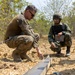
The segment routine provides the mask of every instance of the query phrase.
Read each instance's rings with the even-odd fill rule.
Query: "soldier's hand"
[[[54,42],[51,42],[51,46],[52,48],[56,48],[56,46]]]
[[[62,33],[63,32],[58,33],[58,37],[59,37],[63,34]]]
[[[38,52],[38,56],[42,61],[43,57],[43,56],[41,52]]]
[[[43,57],[42,53],[38,47],[35,47],[37,51],[38,57],[41,59],[43,59]]]
[[[51,42],[51,46],[52,48],[56,48],[56,46],[54,42]]]

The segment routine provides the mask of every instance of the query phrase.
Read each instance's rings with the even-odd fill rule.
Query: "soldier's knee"
[[[70,34],[66,34],[65,37],[65,41],[71,41],[71,35]]]
[[[29,42],[33,42],[33,37],[32,36],[22,35],[17,37],[18,42],[25,42],[25,43]]]
[[[69,33],[67,33],[66,32],[65,37],[70,38],[71,36],[71,34]]]
[[[33,43],[34,40],[32,36],[26,36],[21,38],[21,42],[26,44],[29,43]],[[22,40],[22,38],[23,38],[23,39]]]
[[[67,46],[71,46],[72,45],[72,41],[71,36],[70,34],[66,34],[65,37],[65,45]]]
[[[31,35],[28,39],[29,41],[29,43],[33,43],[34,40],[32,36]]]

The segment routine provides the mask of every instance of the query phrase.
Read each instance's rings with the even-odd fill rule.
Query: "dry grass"
[[[11,55],[13,50],[15,49],[12,49],[8,48],[5,44],[1,44],[0,47],[0,75],[22,75],[30,69],[40,61],[40,59],[38,57],[35,49],[33,49],[27,53],[29,57],[35,61],[33,62],[24,60],[23,62],[14,62]],[[54,52],[51,51],[49,47],[50,47],[50,45],[47,40],[47,37],[42,37],[44,38],[40,39],[39,43],[39,47],[42,52],[44,56],[49,55],[50,55],[52,59],[51,66],[48,71],[47,74],[48,75],[52,75],[54,71],[55,72],[60,72],[64,75],[75,75],[75,66],[74,68],[75,64],[75,39],[73,39],[73,44],[71,48],[71,53],[70,57],[65,57],[65,51],[66,53],[65,48],[62,48],[62,50],[63,56],[61,57],[56,57]]]

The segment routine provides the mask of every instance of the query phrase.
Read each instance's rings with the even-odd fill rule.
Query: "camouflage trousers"
[[[57,52],[58,52],[62,49],[60,48],[66,46],[67,47],[71,47],[72,43],[71,35],[68,33],[67,32],[64,36],[64,41],[62,42],[58,41],[54,41],[54,42],[56,46],[56,48],[54,48],[50,47],[52,51]]]
[[[28,50],[30,50],[33,46],[33,44],[34,40],[32,36],[26,35],[18,35],[20,36],[15,36],[10,38],[9,40],[4,43],[6,43],[8,47],[13,48],[17,48],[13,51],[12,56],[14,57],[16,55],[20,55],[21,57],[25,57]],[[35,33],[35,36],[38,42],[39,39],[39,34],[37,33]]]

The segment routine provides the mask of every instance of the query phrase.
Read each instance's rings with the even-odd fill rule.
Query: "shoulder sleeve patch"
[[[22,20],[21,19],[17,19],[17,22],[20,26],[22,24]]]

